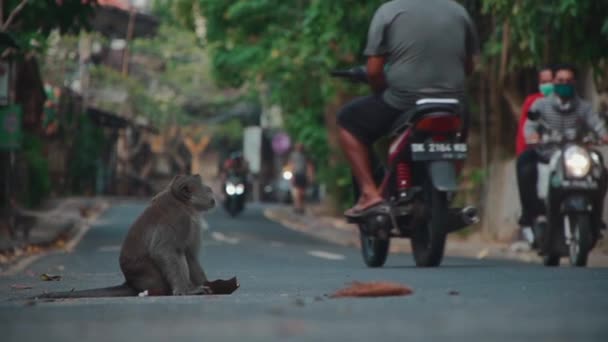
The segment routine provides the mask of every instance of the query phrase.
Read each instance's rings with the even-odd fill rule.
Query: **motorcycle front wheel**
[[[426,180],[424,187],[424,207],[429,211],[430,215],[427,219],[425,224],[415,227],[411,239],[411,244],[416,265],[420,267],[435,267],[440,265],[444,254],[445,244],[447,235],[446,230],[448,222],[448,204],[447,193],[439,191],[433,186],[431,180]]]
[[[588,255],[591,250],[593,244],[590,220],[589,215],[583,214],[573,215],[565,218],[570,220],[570,224],[572,237],[569,243],[569,258],[571,266],[584,267],[587,265]]]

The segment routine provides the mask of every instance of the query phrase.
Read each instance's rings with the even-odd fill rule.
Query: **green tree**
[[[376,8],[385,1],[267,0],[184,0],[173,5],[166,3],[178,16],[180,22],[195,30],[198,15],[202,14],[206,23],[206,42],[211,49],[213,73],[219,84],[233,86],[248,85],[259,90],[267,87],[273,102],[280,104],[286,114],[287,129],[298,139],[303,141],[321,161],[331,160],[323,164],[340,186],[333,191],[338,194],[348,186],[348,172],[336,159],[336,142],[332,132],[335,125],[333,116],[339,104],[352,96],[368,90],[362,87],[354,88],[329,79],[327,75],[329,69],[363,62],[361,55],[369,22]],[[608,55],[608,2],[588,0],[460,0],[469,11],[480,30],[483,52],[482,63],[471,87],[472,104],[475,119],[479,117],[478,111],[493,113],[489,117],[491,158],[498,162],[514,144],[515,124],[519,109],[534,73],[531,69],[543,62],[572,61],[583,67],[592,67],[602,76],[602,62]]]
[[[335,113],[340,103],[350,96],[366,91],[364,87],[354,88],[329,79],[329,69],[364,62],[360,57],[368,25],[375,10],[383,1],[359,1],[355,0],[335,1],[313,0],[309,1],[251,0],[223,1],[219,0],[180,1],[180,9],[189,4],[193,10],[179,12],[188,14],[179,20],[194,29],[196,19],[195,14],[201,12],[206,22],[206,40],[211,52],[213,73],[220,86],[248,86],[270,96],[271,102],[280,104],[286,116],[286,127],[295,139],[302,141],[317,159],[329,184],[335,187],[329,192],[335,195],[340,205],[348,205],[345,200],[350,182],[350,174],[339,156],[335,134]]]
[[[97,0],[4,0],[0,2],[2,10],[0,18],[0,30],[4,32],[9,32],[13,34],[20,44],[21,48],[27,50],[41,50],[45,45],[45,40],[53,30],[58,30],[63,33],[70,32],[77,32],[82,28],[87,28],[89,25],[89,18],[94,12]]]

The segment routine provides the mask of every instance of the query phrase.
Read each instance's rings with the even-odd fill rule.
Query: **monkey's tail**
[[[72,298],[79,298],[102,297],[121,297],[134,296],[138,295],[137,291],[130,287],[125,283],[124,284],[116,286],[84,290],[75,291],[57,292],[46,293],[33,297],[33,299],[49,299]]]

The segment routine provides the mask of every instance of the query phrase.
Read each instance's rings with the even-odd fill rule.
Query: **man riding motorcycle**
[[[541,126],[540,121],[551,129],[567,135],[574,131],[584,129],[593,131],[604,143],[608,143],[608,132],[603,121],[597,113],[593,111],[592,106],[589,102],[582,99],[576,94],[576,68],[566,65],[555,68],[554,93],[547,97],[539,99],[532,105],[530,112],[536,112],[540,117],[536,120],[527,120],[524,126],[524,133],[527,144],[538,144],[540,140],[539,130]],[[517,175],[520,182],[519,188],[522,213],[519,224],[526,229],[532,225],[535,218],[543,212],[543,205],[540,201],[537,194],[537,185],[538,177],[537,164],[541,161],[542,155],[536,147],[530,147],[520,155],[517,161]]]
[[[249,166],[241,151],[233,151],[229,156],[224,162],[223,165],[220,180],[221,178],[222,183],[225,183],[229,175],[232,175],[240,177],[247,183],[249,176]]]
[[[344,214],[350,218],[358,218],[379,211],[386,212],[388,205],[381,196],[372,177],[369,154],[369,147],[378,139],[387,133],[394,122],[402,113],[415,108],[416,101],[422,98],[464,98],[465,86],[465,76],[473,72],[473,56],[479,52],[477,37],[473,23],[465,9],[455,1],[435,0],[414,1],[408,0],[394,0],[385,3],[377,10],[370,25],[367,44],[364,53],[367,57],[367,75],[374,94],[356,99],[344,106],[338,115],[339,140],[361,189],[358,203]]]

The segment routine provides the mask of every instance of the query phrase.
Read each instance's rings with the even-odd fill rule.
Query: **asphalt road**
[[[15,276],[0,277],[0,341],[169,341],[267,341],[280,340],[311,341],[608,341],[608,269],[545,268],[541,266],[502,261],[447,258],[442,267],[434,269],[415,269],[410,255],[391,255],[385,269],[366,269],[356,249],[331,245],[289,230],[265,219],[259,206],[251,206],[238,219],[231,219],[220,209],[207,216],[210,230],[205,232],[201,260],[210,278],[238,277],[242,288],[230,296],[166,297],[87,299],[32,304],[18,299],[44,291],[80,289],[114,285],[122,282],[118,264],[118,249],[129,225],[143,208],[143,203],[127,202],[114,206],[102,216],[87,234],[73,253],[50,255],[40,259]],[[330,299],[325,296],[355,280],[360,281],[388,280],[410,285],[415,291],[412,296],[368,299]],[[62,281],[43,282],[37,277],[44,272],[63,275]],[[30,290],[10,289],[15,284],[33,286]]]

